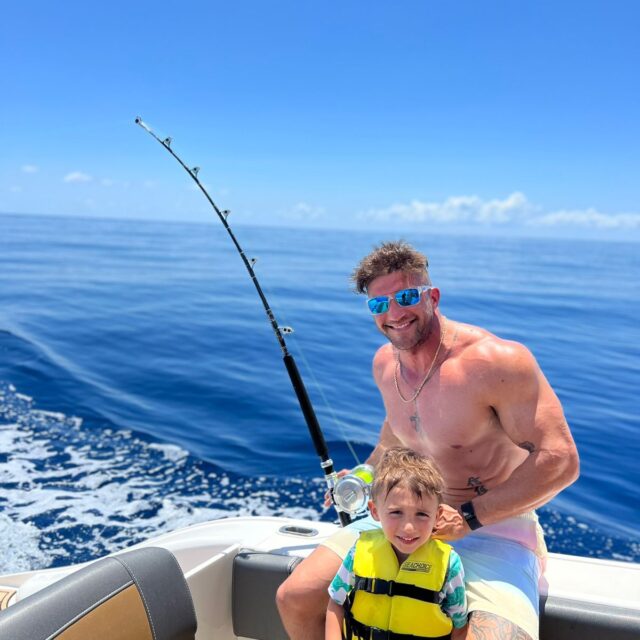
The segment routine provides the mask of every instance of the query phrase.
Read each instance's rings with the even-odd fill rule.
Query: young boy
[[[449,545],[430,538],[439,513],[443,481],[439,472],[431,461],[408,448],[396,447],[387,450],[375,470],[369,506],[373,518],[381,523],[382,530],[362,532],[358,540],[348,553],[329,588],[330,599],[326,617],[325,640],[336,640],[356,638],[394,637],[376,633],[376,629],[415,637],[436,638],[449,637],[452,627],[463,628],[467,620],[467,611],[463,568],[459,557]]]

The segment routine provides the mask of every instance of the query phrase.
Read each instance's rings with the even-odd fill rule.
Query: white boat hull
[[[260,636],[238,636],[234,631],[234,606],[239,612],[238,593],[232,594],[234,563],[240,550],[250,550],[258,554],[273,554],[277,560],[306,556],[337,528],[334,524],[273,517],[248,517],[223,519],[195,525],[153,538],[131,548],[162,547],[172,552],[178,561],[192,595],[198,622],[197,640],[235,640],[248,637],[255,638]],[[634,637],[614,630],[616,616],[624,615],[629,629],[636,629],[640,639],[640,565],[607,560],[601,560],[556,554],[550,554],[545,584],[542,590],[542,602],[556,607],[556,616],[572,616],[565,603],[572,603],[583,612],[599,612],[600,617],[609,615],[613,625],[611,635],[591,635],[608,639]],[[77,566],[0,576],[0,589],[4,590],[5,604],[11,605],[24,599],[86,565]],[[257,620],[240,628],[262,628],[263,624],[278,623],[272,593],[268,593],[266,602],[271,611],[262,611],[259,615],[270,620]],[[548,629],[546,638],[566,637],[586,639],[584,635],[558,635]],[[247,611],[256,613],[256,606],[248,606]],[[552,623],[555,629],[560,625],[561,621]],[[272,640],[277,637],[262,636]],[[558,605],[562,610],[558,615]]]

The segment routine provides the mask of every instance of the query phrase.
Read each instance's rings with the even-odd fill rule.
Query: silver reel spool
[[[348,474],[338,479],[333,489],[333,499],[339,510],[347,513],[352,516],[363,513],[367,510],[367,506],[371,493],[371,484],[373,480],[373,467],[366,464],[362,464],[357,466]]]

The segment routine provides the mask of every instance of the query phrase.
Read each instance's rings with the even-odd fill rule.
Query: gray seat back
[[[541,607],[540,634],[541,640],[640,640],[640,611],[592,603],[588,603],[557,597],[542,597],[540,603]]]
[[[194,640],[197,625],[192,599],[183,574],[174,556],[164,548],[148,547],[123,553],[94,562],[11,606],[0,614],[0,638],[4,640],[87,640]]]
[[[301,559],[290,556],[243,551],[235,558],[233,570],[233,628],[236,635],[257,640],[287,640],[275,603],[277,589],[293,570]],[[640,640],[640,611],[555,598],[542,597],[541,603],[540,640]]]
[[[302,559],[298,557],[248,551],[243,550],[235,557],[233,567],[232,600],[232,615],[234,635],[259,640],[288,640],[275,604],[276,592],[279,587]]]

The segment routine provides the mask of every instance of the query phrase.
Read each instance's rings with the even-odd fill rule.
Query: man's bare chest
[[[491,408],[483,404],[480,398],[469,386],[445,380],[438,376],[427,385],[415,399],[407,398],[403,400],[398,393],[394,383],[384,385],[383,394],[389,423],[393,433],[405,446],[409,446],[425,453],[433,453],[442,449],[459,448],[472,446],[486,437],[487,431],[495,428],[496,417]]]

